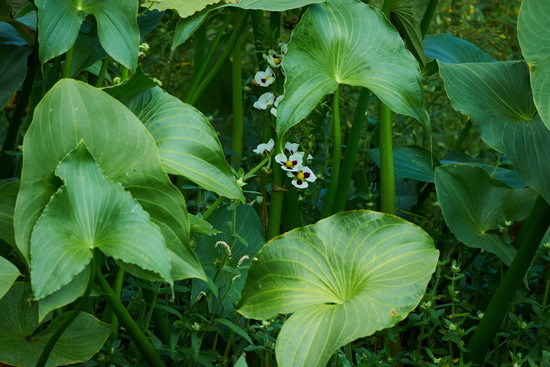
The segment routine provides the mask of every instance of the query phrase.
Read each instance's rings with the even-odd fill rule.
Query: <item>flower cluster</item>
[[[286,43],[279,43],[279,51],[270,50],[266,53],[263,56],[269,65],[265,71],[260,71],[255,74],[254,80],[257,86],[268,87],[274,83],[276,76],[273,70],[279,68],[281,65],[283,58],[287,51],[287,47]],[[277,108],[280,101],[285,96],[281,95],[277,96],[270,92],[266,92],[260,96],[258,100],[254,103],[254,107],[260,110],[265,111],[269,110],[276,118],[277,115]]]
[[[310,160],[314,158],[310,155],[306,157],[304,152],[298,151],[298,144],[286,142],[285,147],[285,152],[275,155],[275,161],[281,165],[281,169],[287,172],[288,177],[292,178],[292,185],[298,188],[307,188],[309,183],[314,182],[317,178],[316,176],[310,168],[306,166],[304,160]]]

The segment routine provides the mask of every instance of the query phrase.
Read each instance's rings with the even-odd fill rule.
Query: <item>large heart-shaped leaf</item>
[[[54,172],[60,161],[83,140],[107,178],[122,185],[150,215],[153,222],[159,226],[171,256],[171,278],[178,279],[193,277],[204,278],[200,264],[189,244],[189,224],[184,200],[178,189],[172,185],[161,165],[154,139],[135,115],[119,102],[105,93],[84,83],[65,79],[58,82],[48,93],[36,108],[33,121],[26,134],[24,144],[23,168],[20,191],[15,210],[15,224],[17,245],[24,256],[29,260],[31,233],[38,218],[52,196],[62,184]]]
[[[123,99],[123,103],[138,116],[155,139],[163,166],[168,173],[182,175],[198,184],[204,188],[215,192],[221,196],[244,201],[242,190],[224,157],[223,149],[215,131],[210,124],[207,118],[191,105],[185,103],[163,91],[160,86],[146,91],[130,99]]]
[[[149,215],[120,184],[113,182],[106,178],[82,141],[78,146],[57,165],[56,174],[64,183],[53,196],[35,225],[31,237],[31,281],[36,299],[40,299],[55,292],[68,283],[88,265],[93,258],[93,248],[98,248],[106,255],[130,264],[135,264],[144,269],[155,272],[165,280],[171,282],[170,266],[170,257],[160,230],[150,219]]]
[[[32,297],[28,283],[15,283],[6,296],[0,300],[0,338],[0,361],[7,364],[25,367],[31,367],[35,366],[44,348],[64,319],[71,315],[67,314],[53,320],[44,331],[36,332],[39,326],[36,302],[29,301]],[[77,317],[62,334],[52,351],[46,365],[48,367],[58,366],[87,361],[101,348],[110,333],[115,330],[113,326],[102,323],[93,316],[85,313],[80,313]]]
[[[526,218],[529,214],[537,196],[536,192],[531,189],[512,189],[496,183],[483,168],[466,164],[450,164],[436,168],[436,177],[435,181],[438,200],[441,204],[444,217],[450,229],[461,242],[470,247],[480,248],[497,255],[506,265],[510,265],[517,251],[503,236],[500,230],[504,230],[513,223]]]
[[[269,0],[230,0],[219,7],[223,7],[227,6],[253,10],[277,11],[281,12],[287,10],[299,8],[310,4],[323,2],[325,0],[279,0],[275,1]],[[207,7],[208,5],[220,3],[222,0],[164,0],[161,2],[153,2],[151,8],[154,9],[164,10],[171,9],[175,9],[178,13],[180,17],[185,18]]]
[[[533,91],[533,98],[542,119],[546,125],[550,130],[550,24],[548,21],[548,14],[550,14],[550,2],[546,0],[522,0],[518,21],[518,37],[523,54],[531,68],[531,84]]]
[[[0,239],[15,247],[14,226],[14,210],[19,189],[19,181],[10,181],[0,185]]]
[[[278,106],[277,132],[280,137],[291,127],[298,123],[312,111],[324,95],[333,93],[340,84],[367,87],[395,112],[411,116],[418,120],[428,129],[429,117],[422,104],[421,78],[418,63],[406,48],[398,33],[379,10],[357,1],[331,0],[326,3],[311,5],[294,31],[283,63],[287,76],[285,84],[285,97]]]
[[[91,14],[97,18],[98,35],[102,46],[109,55],[128,68],[134,69],[137,63],[139,40],[139,30],[137,22],[138,1],[84,0],[36,0],[39,17],[39,29],[40,59],[42,63],[65,52],[74,44],[81,25],[86,15]]]
[[[280,313],[294,313],[285,323],[277,339],[276,354],[279,366],[324,366],[336,349],[356,339],[394,325],[405,318],[410,311],[417,305],[436,266],[438,255],[431,238],[420,228],[394,216],[368,211],[342,212],[312,225],[297,229],[275,238],[264,246],[258,255],[258,261],[252,263],[241,301],[239,310],[245,317],[266,320]]]
[[[505,154],[512,163],[520,176],[526,184],[536,189],[546,200],[550,202],[550,164],[550,132],[536,112],[530,88],[528,70],[525,62],[510,62],[503,62],[454,64],[440,63],[440,74],[444,81],[446,90],[454,108],[470,116],[472,120],[481,130],[482,139],[493,148]]]

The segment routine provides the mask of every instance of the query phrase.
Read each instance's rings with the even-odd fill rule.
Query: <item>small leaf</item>
[[[51,294],[67,284],[93,260],[93,249],[98,248],[106,255],[157,273],[166,281],[172,282],[170,271],[170,258],[160,229],[151,221],[150,217],[122,186],[107,179],[82,141],[76,149],[69,153],[59,164],[55,173],[65,183],[53,196],[35,225],[31,237],[31,277],[33,290],[37,300]]]
[[[197,13],[190,17],[178,20],[176,27],[174,31],[174,35],[173,42],[171,48],[171,55],[176,51],[177,47],[186,42],[191,36],[204,22],[207,18],[209,11]]]
[[[436,188],[438,200],[441,204],[444,217],[447,224],[458,240],[470,247],[480,248],[497,255],[506,265],[510,265],[517,251],[510,243],[504,240],[499,230],[508,220],[512,224],[527,217],[537,196],[536,192],[530,189],[513,189],[505,187],[497,186],[486,171],[480,167],[466,164],[451,164],[436,168]]]
[[[0,257],[0,299],[6,294],[14,282],[20,274],[20,273],[17,267],[3,257]]]
[[[277,339],[276,348],[277,361],[280,366],[325,366],[332,355],[338,348],[358,338],[370,335],[377,331],[394,325],[405,318],[410,311],[416,307],[436,266],[438,255],[431,238],[418,227],[394,216],[368,211],[341,212],[311,225],[297,229],[277,237],[266,244],[257,256],[259,260],[252,263],[238,311],[248,318],[266,320],[280,313],[294,313],[285,322]]]
[[[241,188],[238,184],[234,175],[224,156],[223,149],[215,131],[210,124],[207,118],[191,105],[185,103],[163,91],[160,86],[146,91],[130,99],[123,100],[127,107],[137,115],[155,139],[163,166],[168,173],[184,176],[208,190],[214,191],[221,196],[245,201]]]
[[[4,108],[9,101],[13,94],[17,91],[24,80],[26,75],[27,60],[32,51],[32,47],[28,46],[24,46],[6,45],[0,44],[0,84],[3,88],[0,88],[0,111]]]
[[[245,330],[241,327],[233,323],[229,320],[228,319],[224,319],[218,318],[220,319],[215,319],[214,322],[221,324],[227,327],[238,335],[242,337],[246,340],[252,345],[254,344],[250,337]]]
[[[283,64],[287,77],[285,84],[285,96],[278,108],[277,129],[278,135],[282,137],[286,131],[306,117],[326,94],[334,93],[339,84],[367,87],[395,112],[411,116],[419,120],[429,131],[429,117],[422,104],[422,95],[419,65],[410,52],[406,50],[400,36],[379,10],[357,1],[331,0],[325,3],[311,5],[294,31]]]

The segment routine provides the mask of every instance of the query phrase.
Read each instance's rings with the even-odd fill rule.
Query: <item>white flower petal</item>
[[[277,117],[277,108],[273,107],[270,109],[271,114],[276,117]]]
[[[293,185],[298,188],[302,189],[303,188],[307,188],[308,186],[308,185],[307,181],[304,181],[292,180],[292,185]]]
[[[283,165],[285,165],[288,159],[287,158],[285,154],[281,153],[280,153],[275,156],[275,161],[280,164]]]
[[[297,152],[298,150],[299,144],[295,143],[286,142],[285,145],[285,151],[286,151],[291,155]]]

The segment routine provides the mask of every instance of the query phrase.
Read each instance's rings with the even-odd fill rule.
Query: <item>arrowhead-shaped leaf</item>
[[[359,338],[394,325],[405,318],[410,311],[416,307],[436,266],[439,252],[434,248],[432,239],[418,227],[394,216],[368,211],[342,212],[312,225],[297,229],[280,236],[267,243],[257,256],[259,260],[252,263],[241,301],[239,310],[245,317],[266,320],[279,313],[294,313],[284,324],[277,340],[276,353],[279,366],[324,366],[337,348]]]
[[[161,231],[150,219],[149,215],[119,183],[114,183],[104,176],[101,169],[88,151],[84,143],[80,143],[75,150],[71,151],[57,166],[56,174],[64,183],[53,196],[35,225],[31,237],[31,278],[35,298],[40,299],[51,294],[67,284],[88,265],[93,258],[93,249],[98,248],[107,255],[124,262],[137,265],[141,268],[155,272],[168,282],[172,282],[170,271],[170,258]]]
[[[81,25],[86,15],[91,14],[95,16],[97,20],[98,34],[101,44],[107,53],[127,68],[134,69],[137,63],[139,40],[140,35],[137,21],[138,1],[85,0],[36,0],[39,17],[39,29],[40,59],[43,63],[67,51],[75,42]]]
[[[146,91],[130,99],[123,99],[123,103],[140,118],[155,140],[159,151],[161,162],[168,173],[184,176],[208,190],[214,191],[221,196],[244,201],[242,191],[224,156],[223,149],[215,131],[210,124],[207,118],[191,105],[185,103],[163,91],[160,86]]]
[[[138,118],[119,102],[105,93],[86,84],[68,79],[63,79],[52,88],[36,108],[33,121],[26,134],[24,144],[23,168],[20,192],[15,209],[15,223],[17,246],[26,259],[30,260],[30,235],[41,213],[62,183],[55,175],[55,170],[61,160],[83,140],[105,176],[110,180],[121,184],[151,217],[152,221],[159,226],[171,256],[171,279],[180,279],[192,277],[204,278],[200,264],[189,244],[189,224],[184,200],[178,189],[172,185],[162,167],[154,140]]]
[[[514,223],[527,217],[537,196],[536,192],[530,189],[514,189],[495,184],[495,182],[483,168],[466,164],[451,164],[436,168],[436,177],[435,181],[438,200],[441,204],[444,217],[450,229],[461,242],[470,247],[480,248],[497,255],[506,265],[510,265],[517,251],[510,243],[505,240],[499,230],[501,228],[506,228],[505,222]]]
[[[16,280],[20,273],[17,267],[3,257],[0,257],[0,299],[6,294],[12,285],[15,280]]]
[[[0,361],[7,364],[25,367],[31,367],[35,366],[44,348],[62,322],[69,314],[64,315],[53,320],[44,331],[36,332],[39,326],[36,302],[29,301],[32,297],[30,286],[26,283],[15,283],[6,296],[0,300],[0,338]],[[50,367],[72,364],[89,360],[102,346],[114,327],[101,322],[91,315],[86,313],[81,313],[62,334],[52,351],[45,366]]]
[[[530,64],[531,70],[531,83],[534,101],[539,113],[547,128],[550,128],[550,24],[548,21],[548,14],[550,14],[550,2],[546,0],[522,0],[518,21],[518,37],[523,54],[526,60]]]
[[[429,130],[429,117],[422,104],[422,95],[419,65],[413,56],[405,47],[398,33],[379,10],[357,1],[331,0],[325,3],[311,5],[294,31],[283,64],[287,77],[285,84],[285,96],[278,108],[277,129],[279,137],[308,115],[325,95],[334,92],[339,84],[367,87],[395,112],[411,116],[418,120]]]

